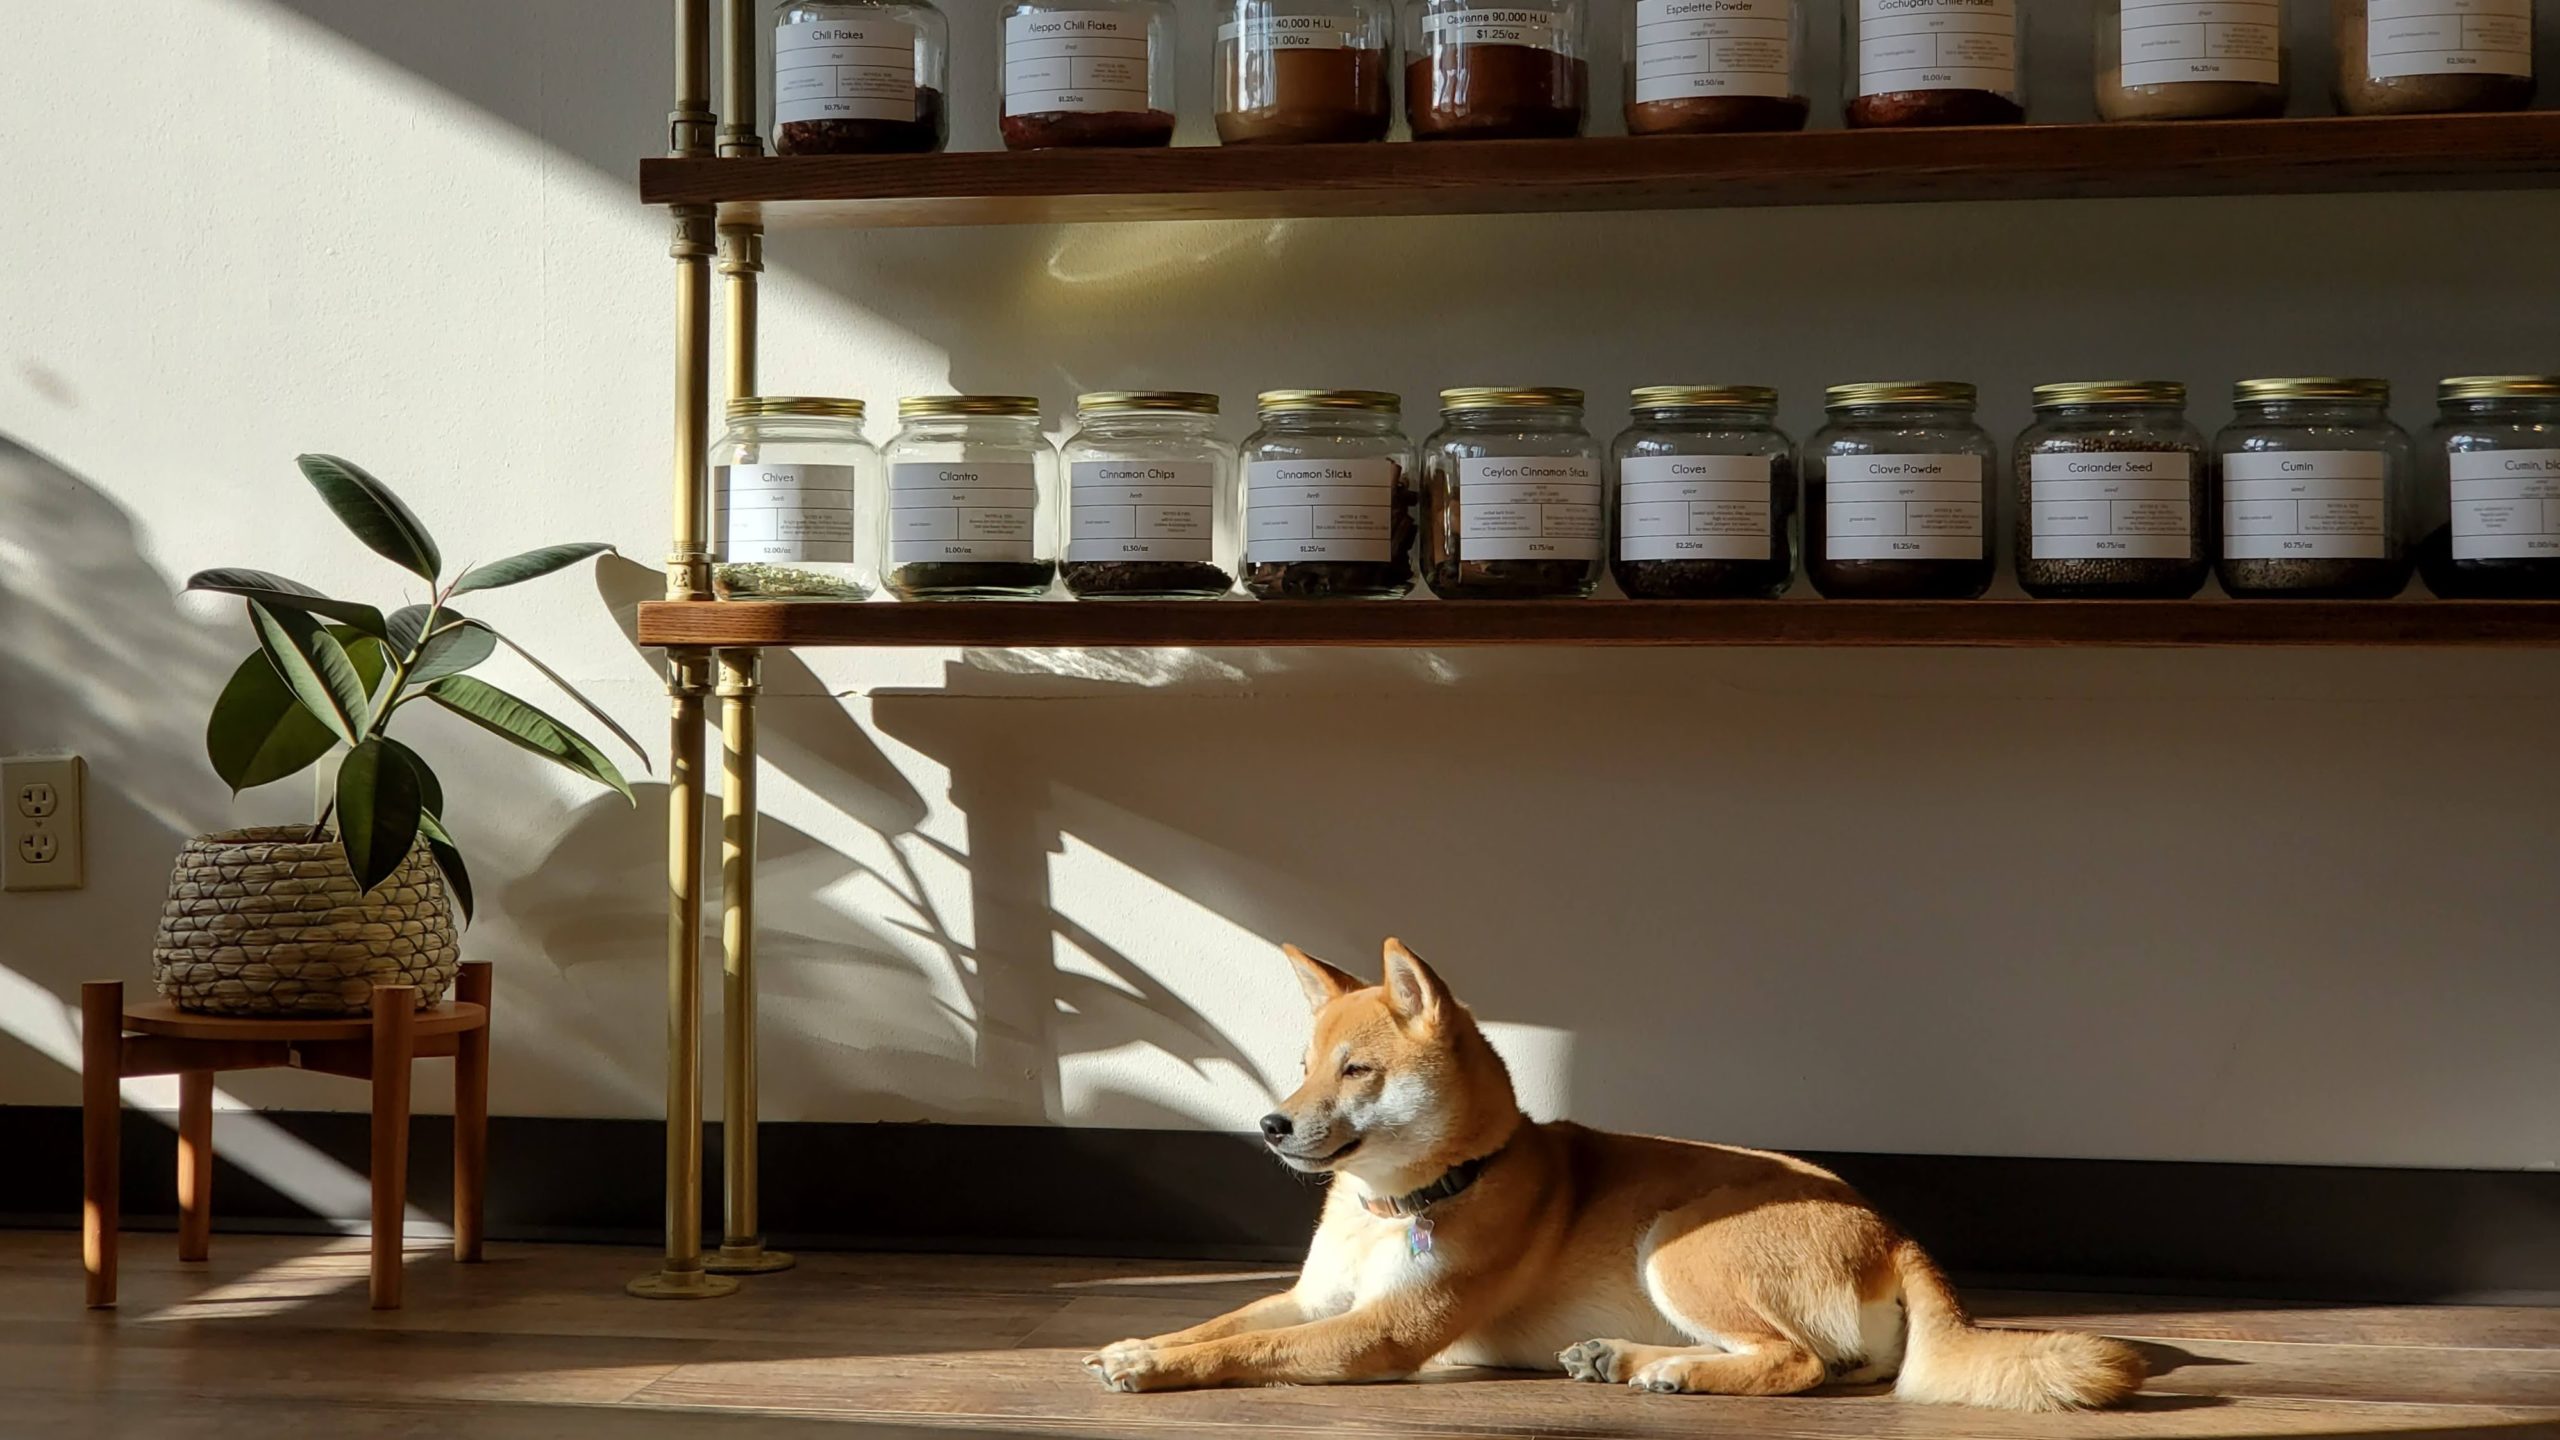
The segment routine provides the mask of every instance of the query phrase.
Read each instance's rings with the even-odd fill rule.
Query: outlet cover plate
[[[84,885],[84,764],[78,755],[0,758],[0,889],[8,892],[79,889]]]

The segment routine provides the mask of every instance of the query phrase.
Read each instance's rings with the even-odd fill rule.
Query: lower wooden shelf
[[[2226,647],[2230,646],[2560,647],[2560,602],[2363,601],[1828,601],[1808,598],[1782,601],[1296,602],[1081,602],[1063,601],[906,603],[660,602],[640,607],[639,638],[644,645],[704,648],[821,647],[1141,648],[1432,647],[1533,645],[1640,646]]]

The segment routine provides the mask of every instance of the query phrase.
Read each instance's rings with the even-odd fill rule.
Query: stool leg
[[[201,1262],[209,1257],[214,1156],[212,1144],[212,1100],[215,1076],[212,1071],[183,1071],[180,1076],[180,1109],[177,1182],[180,1211],[179,1257],[182,1262]]]
[[[457,1041],[454,1116],[454,1252],[456,1261],[469,1263],[481,1261],[486,1179],[490,1032],[485,1022],[481,1028],[463,1033]],[[467,962],[461,969],[458,999],[482,1006],[485,1014],[492,1001],[493,979],[489,962]]]
[[[121,982],[93,982],[82,985],[83,1201],[83,1253],[86,1276],[86,1304],[91,1308],[111,1308],[116,1304],[118,1231],[120,1224],[120,1094],[123,1011]]]
[[[372,991],[372,1054],[371,1177],[372,1217],[370,1293],[373,1310],[398,1309],[401,1304],[407,1149],[415,1023],[416,990],[414,986],[376,985]]]

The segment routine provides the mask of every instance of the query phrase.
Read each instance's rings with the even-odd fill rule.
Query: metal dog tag
[[[1427,1216],[1416,1216],[1409,1221],[1408,1234],[1409,1254],[1417,1258],[1430,1254],[1434,1248],[1433,1223]]]

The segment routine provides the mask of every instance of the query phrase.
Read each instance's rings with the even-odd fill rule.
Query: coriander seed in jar
[[[2164,381],[2101,381],[2042,385],[2034,390],[2035,421],[2019,436],[2014,449],[2016,567],[2021,587],[2034,598],[2189,598],[2199,591],[2210,574],[2211,457],[2202,433],[2185,418],[2186,386]]]
[[[846,398],[765,396],[735,399],[727,407],[728,428],[713,449],[712,494],[713,583],[716,596],[729,600],[859,601],[870,597],[878,582],[873,556],[882,524],[880,456],[864,435],[864,402]]]
[[[1217,598],[1232,590],[1235,551],[1234,450],[1216,434],[1220,405],[1216,395],[1191,392],[1116,391],[1087,393],[1078,399],[1078,431],[1060,450],[1067,488],[1061,580],[1076,598]]]

